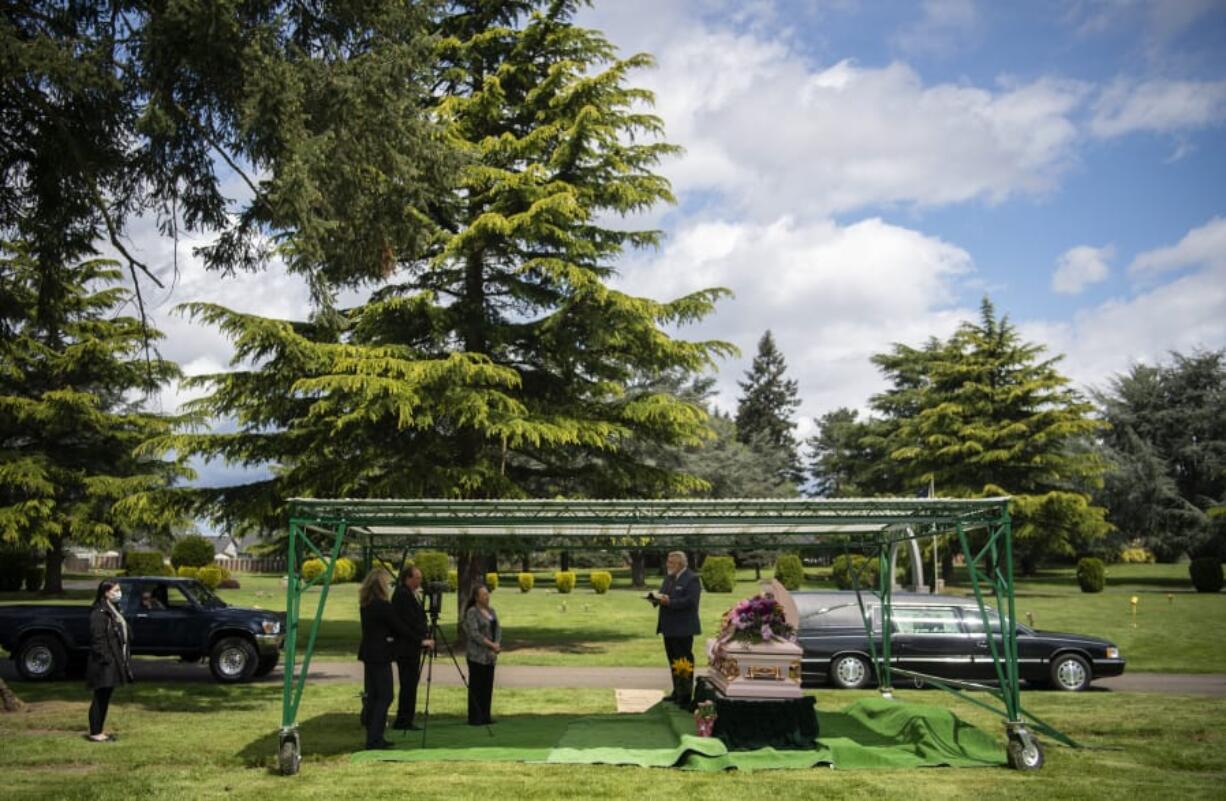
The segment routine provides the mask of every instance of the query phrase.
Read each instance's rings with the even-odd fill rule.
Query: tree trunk
[[[531,552],[525,552],[521,557],[521,572],[527,573],[531,572]]]
[[[758,559],[759,560],[755,560],[754,566],[755,570],[755,581],[760,583],[762,578],[762,560]]]
[[[944,581],[946,586],[952,586],[954,583],[954,565],[955,547],[958,547],[954,541],[950,540],[945,543],[943,549],[940,554],[941,564],[941,577]]]
[[[565,572],[570,570],[570,552],[563,550],[560,555],[560,571]]]
[[[44,584],[42,592],[46,595],[64,595],[63,580],[63,569],[64,555],[62,538],[53,539],[51,546],[45,553],[45,573]]]
[[[2,678],[0,678],[0,711],[8,713],[24,711],[25,705],[6,684]]]
[[[641,588],[646,586],[645,571],[645,553],[642,549],[630,550],[632,585],[637,588]]]
[[[486,561],[483,554],[473,551],[458,552],[456,557],[457,569],[457,632],[462,632],[463,615],[465,611],[465,605],[474,587],[484,583]]]

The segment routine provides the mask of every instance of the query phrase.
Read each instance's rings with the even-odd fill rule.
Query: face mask
[[[112,603],[118,603],[122,597],[122,593],[120,589],[115,589],[108,593],[108,596],[107,596]]]

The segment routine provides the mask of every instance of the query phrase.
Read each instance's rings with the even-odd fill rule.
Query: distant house
[[[214,552],[214,560],[224,562],[237,558],[239,554],[239,547],[237,542],[231,535],[219,535],[214,537],[204,537],[213,544]]]

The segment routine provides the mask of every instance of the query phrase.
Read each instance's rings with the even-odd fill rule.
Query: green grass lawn
[[[1072,568],[1049,569],[1017,582],[1016,606],[1021,623],[1031,615],[1037,628],[1107,637],[1119,645],[1131,671],[1190,672],[1226,672],[1226,593],[1200,594],[1192,590],[1185,565],[1115,565],[1108,567],[1108,586],[1102,594],[1084,594],[1077,588]],[[502,587],[494,593],[493,602],[505,626],[503,664],[538,665],[655,666],[663,662],[660,640],[655,634],[655,612],[630,585],[627,571],[615,571],[614,589],[601,596],[588,589],[585,571],[580,571],[580,585],[573,593],[561,595],[552,590],[551,574],[538,574],[537,586],[530,593],[520,593],[514,584],[514,574],[503,574]],[[315,652],[319,659],[351,659],[355,653],[359,635],[356,584],[341,584],[331,589]],[[228,603],[283,611],[286,593],[281,578],[273,576],[240,576],[242,589],[220,591]],[[752,571],[740,571],[735,592],[726,594],[705,593],[701,607],[704,632],[713,633],[723,612],[737,600],[757,590]],[[454,633],[455,603],[449,597],[442,620],[447,634]],[[813,571],[806,589],[832,589],[822,572]],[[318,590],[313,588],[303,601],[303,618],[314,614]],[[0,594],[0,602],[30,602],[32,596],[22,593]],[[72,591],[66,602],[85,603],[92,598],[92,591]],[[953,594],[971,594],[962,574],[957,575],[961,583],[947,589]],[[1132,627],[1130,597],[1139,598],[1136,628]]]
[[[1041,694],[1026,698],[1034,712],[1093,748],[1075,751],[1047,742],[1047,765],[1039,773],[1021,774],[1001,768],[864,771],[803,770],[689,775],[676,770],[599,766],[583,767],[484,762],[351,764],[347,756],[363,742],[356,717],[357,685],[309,686],[300,713],[304,760],[299,776],[282,778],[272,771],[280,703],[279,688],[261,685],[138,685],[117,691],[108,726],[120,734],[118,743],[96,745],[83,740],[87,695],[78,683],[15,686],[32,707],[29,712],[0,716],[0,774],[4,799],[92,799],[334,798],[392,794],[410,797],[460,799],[501,797],[630,799],[727,797],[740,799],[889,798],[1220,798],[1226,775],[1226,699],[1092,693],[1072,696]],[[495,697],[495,717],[613,712],[611,690],[499,690]],[[1003,739],[998,718],[937,691],[900,691],[901,700],[954,705],[957,715]],[[436,689],[431,703],[436,722],[464,714],[462,690]],[[870,693],[817,693],[819,708],[841,708]]]

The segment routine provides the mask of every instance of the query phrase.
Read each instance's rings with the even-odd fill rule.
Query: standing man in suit
[[[657,634],[663,634],[665,650],[671,670],[675,659],[684,658],[694,664],[693,643],[694,636],[701,633],[699,606],[701,591],[701,583],[699,575],[688,569],[688,559],[682,551],[669,553],[667,560],[667,574],[658,593],[651,598],[658,608]],[[665,698],[683,705],[688,705],[693,687],[688,681],[683,684],[675,681],[673,693]]]
[[[434,643],[429,637],[429,629],[421,588],[423,578],[421,570],[414,565],[401,571],[400,578],[392,598],[393,609],[409,631],[409,636],[396,639],[395,652],[399,678],[399,693],[398,709],[393,728],[398,729],[419,730],[414,722],[417,690],[423,649],[433,648]]]

